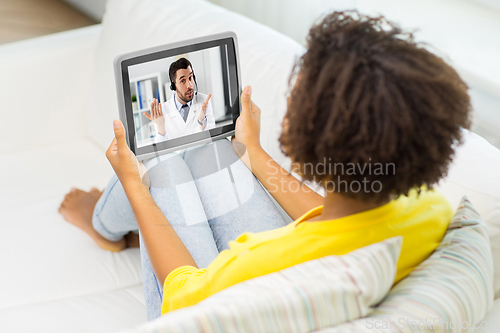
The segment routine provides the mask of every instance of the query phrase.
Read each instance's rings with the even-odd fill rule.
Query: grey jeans
[[[240,161],[227,140],[220,140],[210,144],[188,149],[179,153],[169,154],[145,161],[151,182],[150,192],[152,197],[166,217],[200,268],[207,267],[221,251],[228,248],[228,242],[235,239],[243,232],[259,232],[277,228],[287,224],[263,188],[246,166]],[[129,232],[138,230],[138,226],[124,191],[117,177],[113,176],[95,207],[92,223],[96,231],[109,240],[116,241]],[[144,288],[148,320],[161,316],[163,285],[156,278],[141,239],[141,258]]]

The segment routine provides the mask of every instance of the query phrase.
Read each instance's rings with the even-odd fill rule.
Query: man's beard
[[[194,95],[194,91],[192,90],[188,91],[184,95],[179,93],[179,98],[186,103],[190,102],[193,99]],[[190,97],[186,96],[188,92],[192,92],[191,96]]]

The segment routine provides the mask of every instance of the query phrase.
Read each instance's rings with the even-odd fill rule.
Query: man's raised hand
[[[166,131],[165,126],[165,122],[161,104],[158,100],[154,98],[151,104],[150,109],[150,115],[146,112],[143,113],[145,117],[152,121],[156,124],[158,133],[161,135],[165,135]]]
[[[207,98],[204,103],[203,103],[199,113],[198,120],[200,123],[203,122],[206,116],[206,112],[208,105],[208,103],[211,97],[211,94],[209,94]]]

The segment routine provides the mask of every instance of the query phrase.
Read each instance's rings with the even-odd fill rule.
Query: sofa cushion
[[[365,318],[341,325],[335,328],[324,330],[320,332],[372,332],[378,330],[411,332],[416,331],[471,332],[475,326],[479,327],[481,322],[493,304],[493,266],[487,229],[484,221],[466,197],[464,196],[439,247],[407,277],[399,282],[372,314]]]
[[[45,148],[50,145],[68,142],[86,137],[86,129],[85,108],[92,67],[93,54],[100,30],[99,26],[88,27],[0,45],[0,97],[2,108],[2,124],[13,124],[4,126],[0,132],[0,155]],[[22,123],[22,130],[14,124]]]
[[[253,85],[253,100],[262,108],[262,142],[265,149],[280,163],[284,158],[277,144],[277,138],[281,128],[281,123],[286,107],[285,93],[288,86],[287,81],[295,60],[305,50],[297,42],[269,28],[203,0],[109,0],[103,21],[101,35],[96,48],[94,66],[92,75],[87,114],[90,134],[103,148],[107,148],[113,136],[112,120],[118,118],[117,101],[113,68],[113,60],[117,55],[136,50],[225,31],[234,31],[238,38],[242,80],[243,85]]]
[[[487,227],[493,256],[494,272],[494,284],[495,298],[500,298],[500,176],[500,150],[493,146],[484,139],[476,134],[464,130],[464,135],[465,143],[456,149],[456,155],[450,169],[447,177],[441,181],[437,189],[443,193],[451,203],[452,207],[457,207],[463,195],[467,195],[485,222]]]
[[[84,333],[115,332],[139,325],[146,320],[146,310],[142,283],[135,286],[115,290],[84,294],[76,296],[31,303],[15,307],[0,309],[0,332],[19,333],[27,332],[46,333]]]
[[[105,186],[112,173],[112,169],[101,150],[88,140],[74,140],[63,144],[55,145],[36,150],[4,155],[0,155],[0,164],[3,172],[0,178],[0,196],[3,200],[0,218],[0,261],[1,265],[0,290],[0,310],[56,300],[122,289],[142,284],[139,249],[129,249],[116,253],[102,250],[86,233],[64,220],[58,209],[66,193],[74,186],[88,190],[92,186]],[[2,321],[0,318],[0,332],[10,332],[2,329]]]
[[[365,316],[371,312],[371,306],[379,302],[386,295],[393,283],[402,242],[402,237],[398,236],[351,252],[342,256],[330,256],[306,262],[274,273],[248,280],[228,288],[202,301],[196,305],[171,312],[130,332],[233,332],[308,332]]]

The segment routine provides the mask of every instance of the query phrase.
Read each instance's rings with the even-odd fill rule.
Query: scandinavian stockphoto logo
[[[329,179],[323,182],[322,186],[330,191],[341,193],[358,193],[362,192],[367,193],[378,193],[382,191],[383,185],[381,181],[377,180],[369,180],[374,176],[390,176],[396,174],[396,168],[394,163],[372,163],[370,158],[368,162],[362,163],[337,163],[333,162],[329,159],[324,158],[322,162],[318,163],[302,163],[304,164],[293,163],[284,166],[284,170],[269,162],[268,166],[271,170],[269,179],[270,185],[270,192],[281,190],[285,192],[291,192],[296,193],[301,189],[307,192],[311,190],[305,184],[301,184],[294,182],[288,182],[282,177],[278,175],[288,175],[288,169],[299,175],[315,175]],[[343,176],[363,176],[358,180],[345,181]]]
[[[410,320],[406,318],[400,318],[396,321],[392,320],[375,320],[369,317],[366,321],[366,329],[401,330],[418,330],[433,331],[438,329],[441,331],[479,329],[490,329],[494,328],[497,332],[500,328],[500,321],[477,321],[473,322],[465,321],[446,321],[440,318],[428,318],[419,321],[415,320]]]

